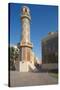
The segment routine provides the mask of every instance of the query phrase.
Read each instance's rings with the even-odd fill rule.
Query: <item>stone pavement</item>
[[[13,87],[26,86],[34,86],[43,85],[47,85],[58,84],[58,80],[52,77],[46,72],[45,73],[43,72],[39,72],[41,73],[37,72],[36,73],[30,72],[22,72],[14,71],[10,71],[10,86]]]

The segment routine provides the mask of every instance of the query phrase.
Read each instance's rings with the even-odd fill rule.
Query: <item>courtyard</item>
[[[10,71],[10,86],[12,87],[16,87],[29,86],[36,86],[45,85],[49,85],[58,84],[58,79],[54,77],[47,72],[34,72],[36,73],[32,72],[22,72],[14,71]]]

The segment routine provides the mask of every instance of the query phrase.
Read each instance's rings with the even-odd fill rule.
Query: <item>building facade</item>
[[[43,64],[50,63],[58,63],[58,33],[56,32],[49,32],[47,36],[48,37],[43,38],[42,41],[42,62]]]

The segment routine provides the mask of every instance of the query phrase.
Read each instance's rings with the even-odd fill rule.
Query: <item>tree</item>
[[[10,68],[11,70],[15,70],[15,63],[19,55],[19,51],[18,48],[10,47]]]

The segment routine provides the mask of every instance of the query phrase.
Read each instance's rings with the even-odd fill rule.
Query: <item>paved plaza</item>
[[[57,79],[52,77],[46,72],[45,73],[43,72],[35,72],[37,73],[30,72],[26,72],[25,74],[25,72],[11,71],[10,72],[10,86],[13,87],[26,86],[32,86],[43,85],[47,85],[58,84],[58,80]]]

